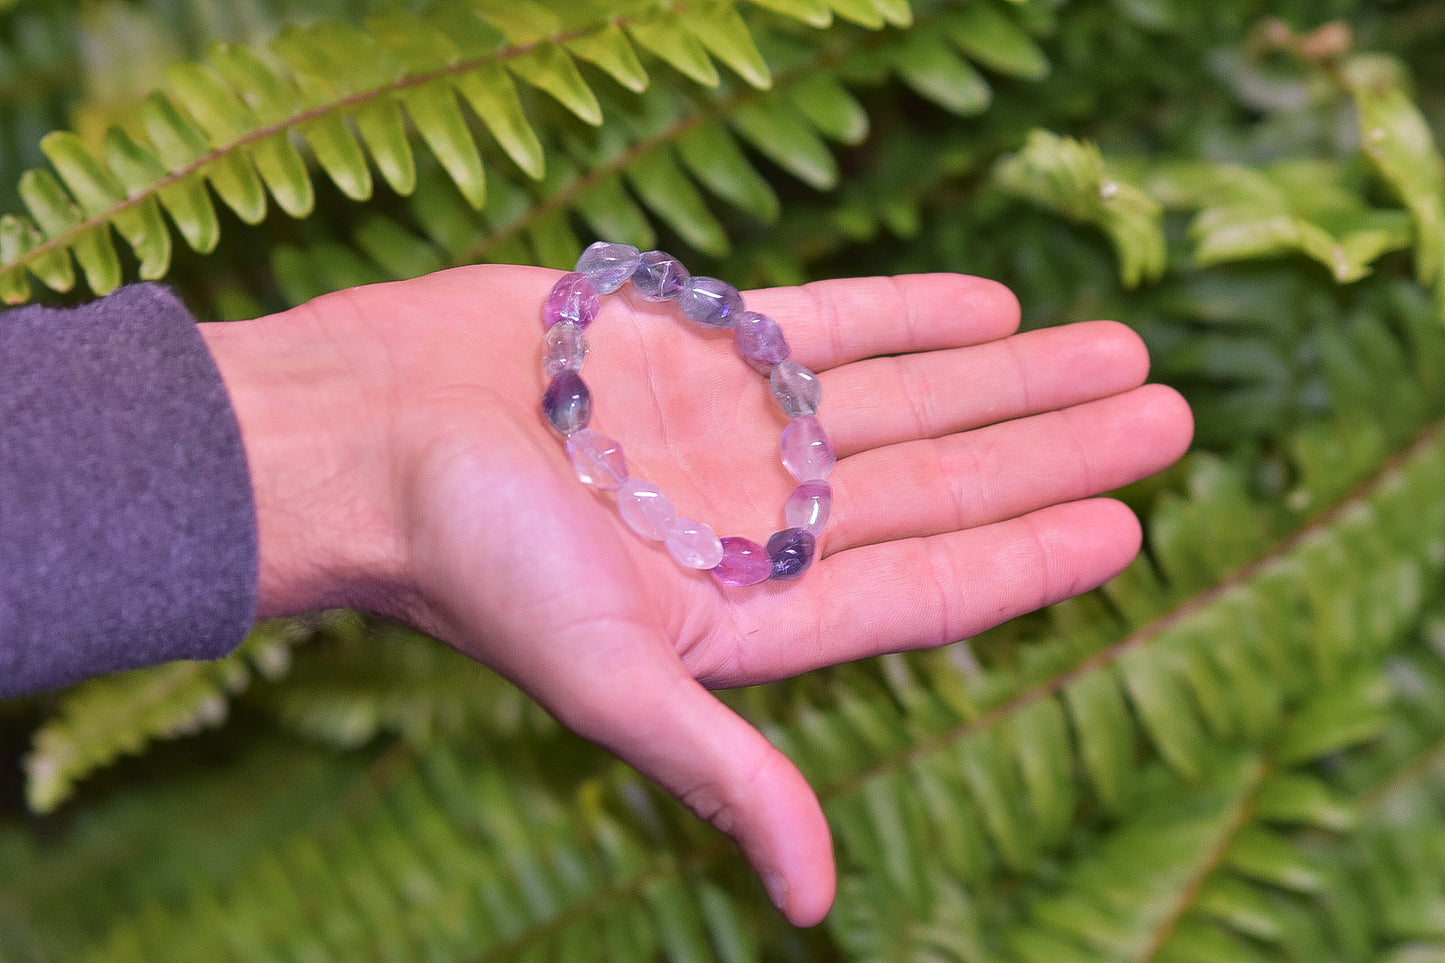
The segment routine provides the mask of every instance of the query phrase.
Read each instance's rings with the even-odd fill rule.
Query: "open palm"
[[[542,393],[540,305],[558,274],[536,268],[474,267],[318,298],[290,318],[345,340],[373,385],[354,417],[377,439],[352,473],[384,475],[383,505],[364,508],[366,483],[349,488],[350,517],[394,533],[393,587],[370,600],[476,657],[521,685],[567,725],[620,755],[737,840],[790,920],[808,926],[828,912],[835,886],[830,837],[817,800],[793,764],[707,690],[772,680],[864,656],[954,642],[1016,615],[1096,586],[1123,568],[1139,549],[1138,522],[1120,502],[1092,497],[1162,469],[1182,454],[1192,433],[1189,410],[1174,391],[1144,384],[1149,361],[1140,340],[1122,325],[1100,321],[1016,335],[1018,304],[1002,285],[954,274],[836,281],[746,294],[748,307],[779,320],[799,361],[819,372],[824,389],[820,418],[838,451],[832,518],[820,541],[820,558],[802,579],[734,589],[677,564],[662,547],[627,530],[610,498],[580,484],[539,408]],[[593,426],[621,442],[633,474],[654,482],[686,516],[758,542],[782,526],[782,504],[794,484],[777,459],[785,420],[762,379],[737,355],[731,334],[693,326],[671,304],[646,303],[627,287],[604,301],[583,374],[594,396]],[[263,565],[269,538],[263,496]]]

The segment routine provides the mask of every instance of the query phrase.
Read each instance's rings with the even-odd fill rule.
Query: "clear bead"
[[[543,358],[545,372],[550,379],[565,371],[580,372],[588,352],[588,347],[583,330],[580,326],[570,321],[561,321],[550,328],[547,333]]]
[[[606,491],[614,491],[629,477],[625,458],[618,442],[590,428],[585,428],[568,437],[566,451],[580,481],[589,486]]]
[[[561,433],[570,435],[586,427],[591,416],[591,397],[586,385],[576,372],[565,370],[553,378],[543,397],[542,405],[544,413],[553,426]]]
[[[683,282],[681,291],[677,297],[679,306],[685,316],[697,323],[714,328],[732,328],[743,309],[743,297],[733,286],[715,278],[704,276],[691,276]]]
[[[792,420],[782,433],[781,451],[784,467],[800,482],[826,479],[836,464],[836,454],[820,423],[815,416],[803,416]]]
[[[721,541],[724,550],[722,559],[712,570],[715,577],[725,585],[737,587],[757,584],[771,578],[773,563],[764,546],[745,538],[737,537],[725,537]]]
[[[672,503],[655,485],[637,478],[628,478],[619,485],[617,492],[619,511],[625,523],[636,533],[655,542],[665,539],[677,515]]]
[[[792,418],[817,414],[822,394],[822,386],[816,374],[806,367],[793,360],[783,360],[774,367],[770,376],[771,390],[780,407]]]
[[[710,526],[692,519],[676,518],[669,528],[664,541],[669,553],[681,564],[688,568],[707,570],[715,568],[723,559],[724,549],[721,541]]]
[[[584,329],[594,321],[600,310],[600,301],[595,287],[590,279],[580,273],[569,273],[562,276],[553,287],[543,307],[544,324],[549,328],[563,321],[570,321]]]
[[[790,357],[790,347],[780,326],[769,316],[755,312],[745,311],[738,315],[735,336],[739,353],[756,369],[765,374],[769,373],[773,367]]]
[[[683,289],[683,283],[690,275],[684,265],[676,258],[662,251],[650,251],[642,254],[632,280],[640,295],[647,301],[659,302],[676,299]]]
[[[822,533],[830,514],[832,501],[832,487],[827,481],[815,480],[802,483],[791,493],[785,504],[785,521],[790,528],[801,528],[808,531],[816,537]]]
[[[638,266],[640,258],[639,250],[633,245],[598,241],[589,246],[578,260],[575,270],[591,279],[597,293],[603,295],[613,293],[631,277]]]

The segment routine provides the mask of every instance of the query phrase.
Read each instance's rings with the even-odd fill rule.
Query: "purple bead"
[[[836,465],[836,454],[820,423],[815,416],[803,416],[792,420],[782,433],[781,451],[784,467],[800,482],[825,479]]]
[[[790,357],[790,347],[780,326],[770,316],[750,311],[745,311],[738,315],[735,335],[739,353],[755,368],[766,375],[776,365]]]
[[[614,292],[630,278],[638,266],[640,257],[638,248],[627,244],[598,241],[588,247],[576,263],[576,272],[586,275],[592,282],[598,294],[609,294]]]
[[[743,309],[743,300],[741,295],[733,286],[715,278],[704,276],[691,276],[683,282],[681,291],[677,297],[679,306],[684,315],[695,322],[712,328],[732,328]]]
[[[766,547],[772,566],[770,577],[775,580],[790,580],[798,578],[811,566],[816,550],[816,540],[811,533],[801,528],[789,528],[771,535]]]
[[[774,563],[764,546],[745,538],[737,537],[726,537],[720,540],[723,547],[723,558],[712,571],[715,577],[725,585],[738,587],[756,584],[771,578]]]
[[[787,525],[791,528],[800,528],[808,531],[816,537],[821,534],[829,517],[832,501],[832,487],[827,481],[815,480],[803,482],[790,495],[785,504],[785,517]]]
[[[669,526],[664,542],[668,551],[678,562],[686,567],[701,570],[714,569],[723,559],[724,547],[712,528],[704,523],[685,518],[678,518]]]
[[[640,295],[647,301],[660,302],[677,298],[682,289],[684,281],[690,276],[688,271],[678,259],[662,251],[649,251],[640,255],[639,262],[632,279]]]
[[[570,321],[584,329],[594,321],[600,310],[600,299],[592,281],[584,275],[575,272],[563,275],[554,285],[543,307],[544,324],[549,328],[563,321]]]
[[[580,481],[587,485],[606,491],[615,491],[628,476],[626,461],[619,444],[614,440],[590,428],[584,428],[569,436],[566,445],[566,452]]]
[[[619,485],[617,492],[619,511],[627,525],[638,534],[655,541],[666,539],[669,530],[676,518],[676,512],[671,502],[655,485],[637,478],[628,478]]]
[[[573,371],[564,370],[553,378],[543,397],[543,411],[550,422],[559,432],[570,435],[586,427],[591,416],[591,400],[589,391],[579,375]]]
[[[588,346],[582,328],[571,321],[561,321],[550,328],[546,336],[543,359],[545,372],[550,379],[565,370],[576,372],[580,371],[588,353]]]
[[[794,360],[784,360],[777,364],[771,372],[770,379],[772,393],[780,406],[791,419],[816,414],[821,400],[822,386],[816,374]]]

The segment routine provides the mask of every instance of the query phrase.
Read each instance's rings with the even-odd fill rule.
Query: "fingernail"
[[[781,911],[786,912],[786,907],[789,888],[787,881],[778,872],[771,870],[764,870],[761,874],[762,880],[774,906]]]

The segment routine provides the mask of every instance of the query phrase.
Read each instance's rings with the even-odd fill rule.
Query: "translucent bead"
[[[783,360],[774,367],[770,376],[771,390],[780,407],[792,418],[816,414],[821,400],[822,386],[816,374],[806,367],[793,360]]]
[[[569,437],[566,444],[566,452],[580,481],[587,485],[606,491],[614,491],[629,476],[625,458],[618,442],[590,428],[584,428]]]
[[[722,559],[712,571],[715,577],[723,584],[738,587],[756,584],[771,578],[773,563],[764,546],[745,538],[735,537],[726,537],[721,540],[723,551]]]
[[[790,495],[785,504],[785,517],[787,525],[791,528],[801,528],[808,531],[816,537],[822,533],[830,514],[832,499],[831,485],[827,481],[816,480],[803,482]]]
[[[669,527],[664,540],[667,550],[680,564],[693,569],[706,570],[713,569],[722,561],[724,550],[722,543],[711,527],[704,523],[685,518],[676,518]]]
[[[790,357],[790,347],[781,328],[774,319],[766,315],[749,311],[745,311],[738,315],[735,335],[738,351],[754,368],[766,374],[776,365]]]
[[[820,423],[815,416],[803,416],[792,420],[782,433],[781,451],[783,465],[799,482],[825,479],[836,465],[836,454]]]
[[[588,353],[588,347],[583,330],[580,326],[570,321],[561,321],[550,328],[546,336],[543,359],[545,372],[549,378],[555,377],[563,371],[580,371]]]
[[[791,580],[800,577],[812,564],[816,550],[816,540],[811,533],[801,528],[789,528],[773,534],[768,541],[766,548],[772,564],[771,578],[775,580]]]
[[[544,324],[549,328],[563,321],[570,321],[584,329],[594,321],[600,310],[600,298],[591,280],[584,275],[575,272],[563,275],[554,285],[543,307]]]
[[[553,426],[560,432],[570,435],[586,427],[591,416],[591,400],[589,391],[579,375],[575,371],[565,370],[553,378],[543,397],[542,405],[544,413]]]
[[[638,248],[627,244],[598,241],[589,246],[578,260],[575,270],[591,279],[597,294],[609,294],[614,292],[630,278],[638,266],[640,257]]]
[[[743,297],[733,286],[715,278],[704,276],[691,276],[684,281],[677,299],[682,313],[690,319],[705,326],[717,328],[733,328],[743,308]]]
[[[690,276],[688,271],[678,259],[662,251],[650,251],[642,254],[632,280],[640,295],[647,301],[660,302],[677,298],[682,289],[684,281]]]
[[[637,478],[628,478],[619,485],[617,492],[619,511],[626,524],[639,535],[652,540],[660,541],[667,537],[668,531],[676,519],[676,512],[672,503],[655,485]]]

